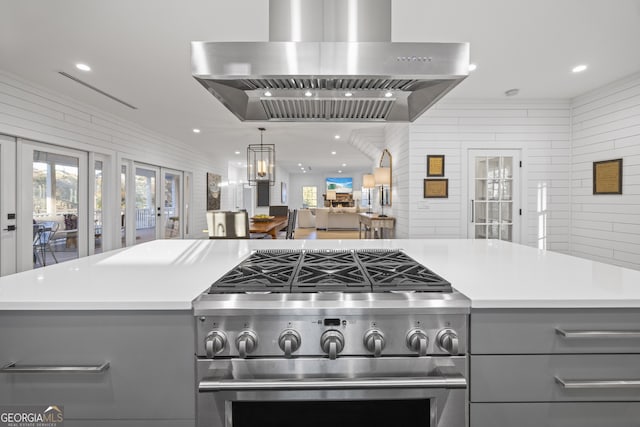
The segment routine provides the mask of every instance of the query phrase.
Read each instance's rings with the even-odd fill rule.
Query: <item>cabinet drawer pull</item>
[[[634,330],[623,331],[601,330],[567,330],[559,328],[556,328],[556,334],[568,339],[577,338],[640,338],[640,331]]]
[[[110,362],[104,362],[98,365],[25,365],[17,366],[15,362],[9,362],[0,368],[0,373],[101,373],[110,368]]]
[[[600,389],[604,388],[609,389],[617,389],[640,388],[640,380],[566,380],[556,376],[555,380],[563,389]]]

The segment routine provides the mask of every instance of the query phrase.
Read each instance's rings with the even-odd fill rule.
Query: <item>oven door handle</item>
[[[198,383],[198,392],[241,391],[282,390],[335,390],[372,389],[463,389],[467,388],[467,379],[459,373],[445,376],[421,377],[393,377],[350,379],[314,379],[252,380],[227,380],[205,379]]]

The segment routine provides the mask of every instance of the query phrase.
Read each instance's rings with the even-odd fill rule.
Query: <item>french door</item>
[[[0,276],[11,274],[16,272],[16,245],[17,239],[16,196],[16,143],[15,138],[0,135],[0,243]]]
[[[135,230],[134,237],[135,244],[142,243],[157,239],[181,239],[184,234],[185,215],[188,211],[184,207],[184,191],[183,172],[139,163],[134,163],[131,183],[127,184],[127,168],[125,164],[121,178],[122,186],[128,190],[132,197],[126,197],[122,199],[123,211],[129,213],[127,221],[123,221],[123,228],[131,230]]]
[[[519,242],[520,238],[520,154],[518,150],[469,150],[469,179],[470,211],[467,237],[478,239],[497,239],[515,242]]]
[[[18,192],[19,220],[17,234],[18,271],[23,271],[86,256],[88,252],[88,153],[81,151],[28,141],[19,140],[18,159],[17,188],[22,189]]]

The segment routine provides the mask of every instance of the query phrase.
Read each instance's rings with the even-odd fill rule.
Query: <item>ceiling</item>
[[[190,72],[190,41],[266,41],[268,37],[268,0],[121,0],[99,1],[73,0],[0,0],[0,68],[56,92],[88,104],[232,162],[243,161],[247,144],[259,142],[259,123],[241,123],[192,78]],[[506,89],[520,88],[518,99],[543,98],[570,98],[640,70],[640,0],[393,0],[392,41],[465,41],[471,43],[471,61],[479,66],[466,80],[449,94],[448,98],[503,99]],[[311,167],[313,172],[328,173],[368,170],[373,162],[348,142],[354,131],[382,132],[384,125],[328,123],[315,124],[269,123],[263,141],[277,144],[278,164],[293,173],[300,173],[298,162]],[[59,71],[67,72],[137,107],[132,110],[59,75]],[[574,75],[570,69],[579,64],[588,64],[588,70]],[[75,68],[77,61],[89,64],[93,71],[83,72]],[[199,134],[192,133],[193,128],[202,129]]]

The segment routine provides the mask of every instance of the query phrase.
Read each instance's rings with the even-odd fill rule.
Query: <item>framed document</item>
[[[424,198],[448,198],[448,179],[424,179]]]
[[[439,177],[444,177],[445,173],[444,172],[444,163],[445,155],[427,155],[427,176],[430,177],[434,176]]]
[[[610,194],[622,194],[622,159],[614,159],[605,161],[593,162],[593,195]]]

